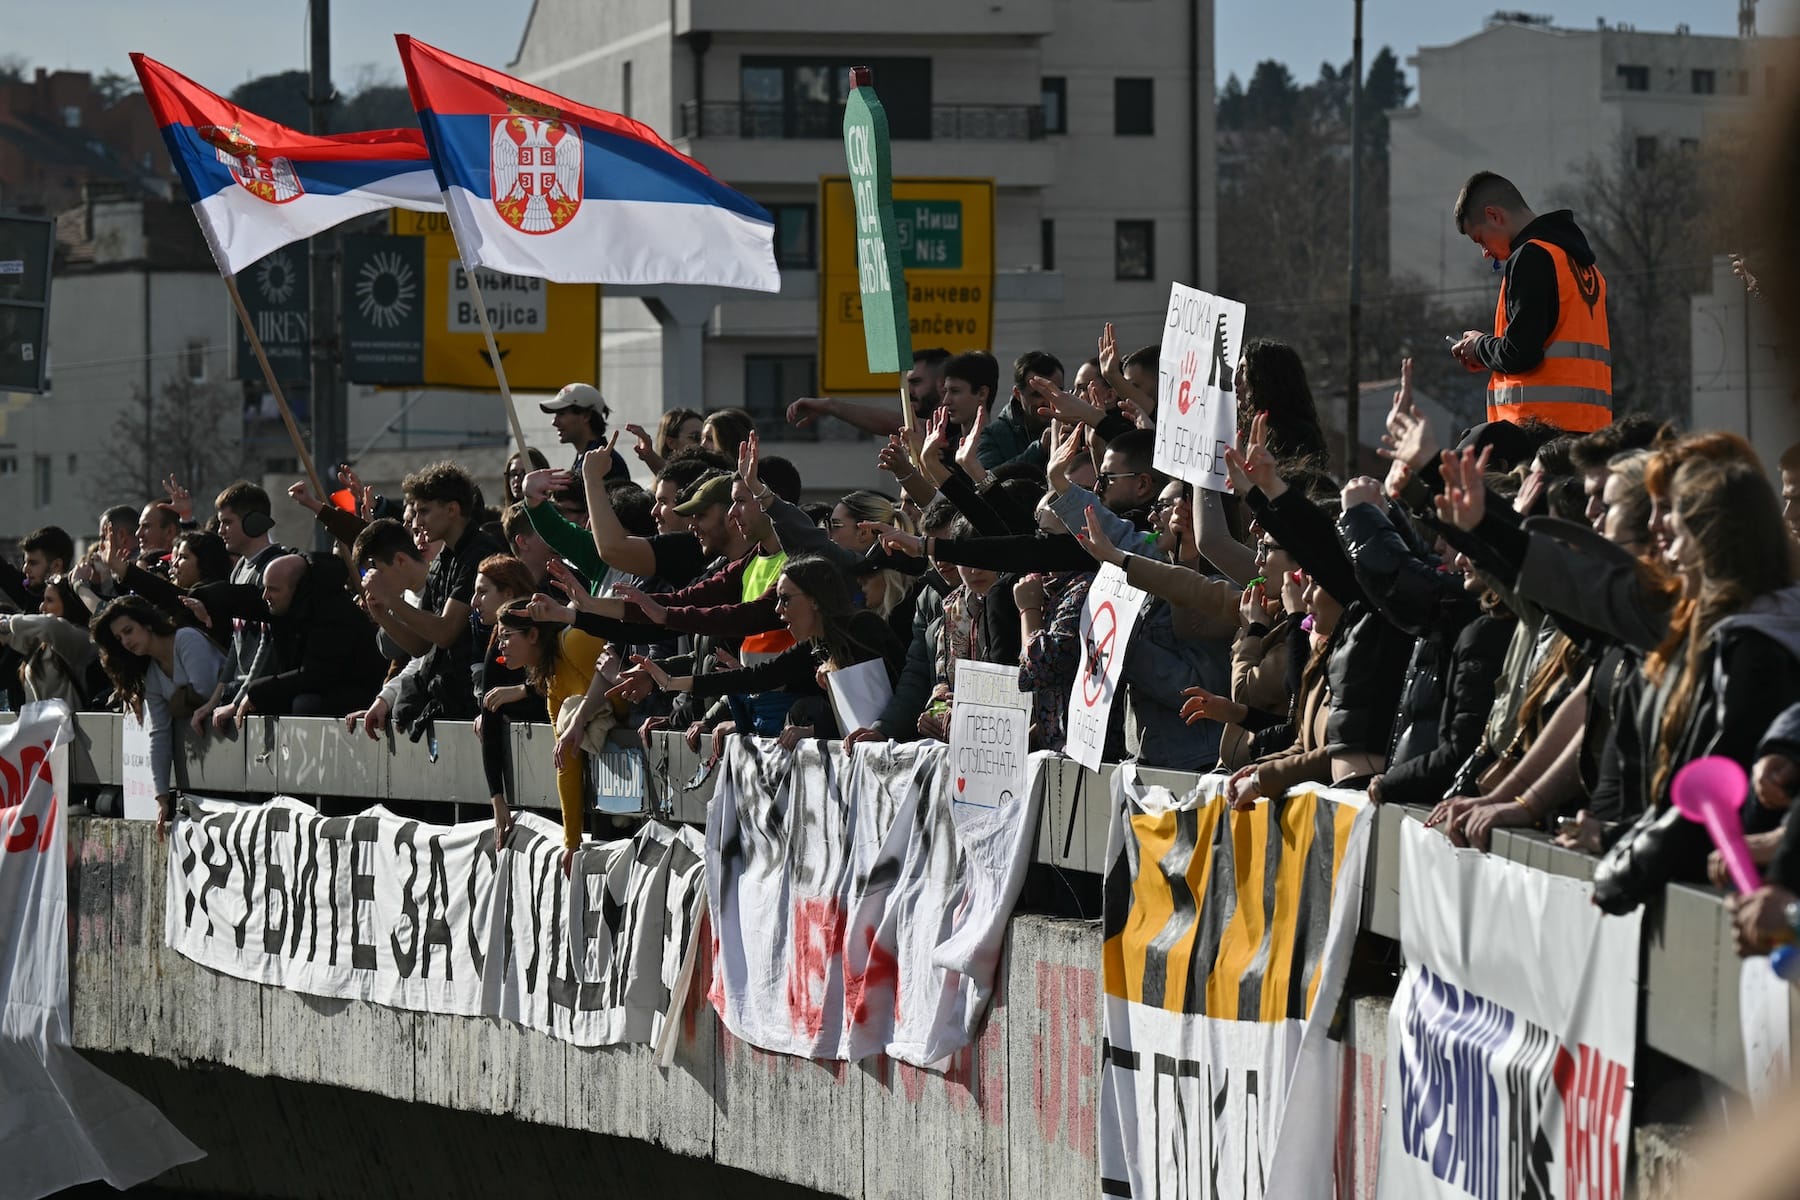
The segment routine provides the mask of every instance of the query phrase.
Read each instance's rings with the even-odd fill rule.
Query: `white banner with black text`
[[[585,845],[574,854],[568,879],[561,870],[562,836],[559,826],[531,813],[518,813],[503,850],[496,854],[491,821],[442,826],[401,818],[379,806],[349,817],[327,817],[299,800],[281,796],[261,805],[190,799],[171,835],[165,929],[167,945],[200,964],[237,977],[320,996],[368,1001],[408,1010],[471,1016],[496,1015],[581,1046],[660,1041],[685,996],[703,905],[703,842],[695,830],[648,821],[631,839]]]
[[[1591,902],[1592,885],[1450,845],[1442,835],[1410,820],[1402,827],[1400,911],[1402,947],[1408,966],[1389,1012],[1384,1123],[1378,1192],[1382,1200],[1425,1198],[1616,1200],[1623,1196],[1630,1140],[1630,1087],[1636,1044],[1641,909],[1622,917],[1603,915]]]
[[[761,1049],[819,1059],[855,1060],[880,1052],[920,1067],[937,1063],[972,1042],[993,991],[1007,925],[1036,840],[1044,755],[1033,755],[1027,787],[969,802],[958,799],[950,775],[950,748],[942,743],[863,744],[850,753],[810,740],[789,753],[772,741],[732,738],[709,811],[707,834],[708,896],[714,943],[712,1003],[731,1033]]]

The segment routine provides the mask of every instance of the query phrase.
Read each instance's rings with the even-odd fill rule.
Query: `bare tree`
[[[102,448],[103,470],[90,478],[89,497],[100,504],[149,499],[139,492],[160,493],[154,482],[172,473],[198,498],[242,475],[245,466],[243,392],[236,384],[195,382],[181,369],[164,379],[153,404],[147,404],[143,389],[134,389],[133,404],[119,414]]]
[[[1627,129],[1603,158],[1591,159],[1559,199],[1573,207],[1596,252],[1607,284],[1615,412],[1643,411],[1660,417],[1686,419],[1691,405],[1690,296],[1707,285],[1711,253],[1703,180],[1703,159],[1697,151]]]

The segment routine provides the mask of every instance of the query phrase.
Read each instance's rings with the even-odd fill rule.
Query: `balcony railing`
[[[822,104],[794,105],[777,102],[689,101],[680,108],[680,136],[684,138],[797,139],[835,139],[842,136],[843,106]],[[933,105],[930,111],[929,137],[934,140],[1038,140],[1044,137],[1043,109],[1038,105]],[[893,135],[905,141],[904,124]]]

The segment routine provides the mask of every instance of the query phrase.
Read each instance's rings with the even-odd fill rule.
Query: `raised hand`
[[[1227,447],[1226,459],[1236,487],[1239,471],[1248,484],[1261,489],[1268,499],[1275,500],[1285,493],[1287,488],[1279,473],[1278,464],[1267,446],[1268,415],[1259,411],[1254,418],[1241,451]]]
[[[956,452],[956,461],[975,483],[980,483],[989,474],[978,458],[979,442],[988,425],[989,417],[987,406],[979,406],[974,422],[970,429],[964,433]]]
[[[1118,363],[1119,359],[1115,329],[1113,323],[1107,321],[1098,340],[1098,355],[1102,376],[1111,382],[1119,368]]]
[[[577,611],[571,606],[560,604],[546,593],[536,593],[530,600],[527,607],[527,613],[533,621],[572,624]]]
[[[830,415],[830,401],[826,398],[802,397],[792,402],[786,412],[786,421],[799,428],[809,427],[821,416]]]
[[[904,442],[898,434],[888,436],[888,440],[878,452],[877,468],[892,475],[898,480],[908,478],[915,469],[912,465]]]
[[[624,428],[634,439],[633,450],[640,460],[649,465],[656,461],[660,461],[660,457],[656,452],[652,436],[642,426],[635,423],[627,423]],[[613,442],[616,444],[616,435]]]
[[[761,488],[758,473],[760,447],[758,434],[753,429],[738,450],[738,474],[753,497],[759,495]]]
[[[632,661],[635,665],[643,670],[645,674],[658,689],[668,689],[672,681],[672,677],[657,663],[652,658],[642,655],[632,655]]]
[[[651,622],[660,625],[666,623],[668,612],[667,608],[641,589],[630,584],[618,584],[613,589],[615,598],[637,606]]]
[[[534,507],[545,502],[553,491],[569,486],[574,478],[571,472],[562,469],[544,468],[528,472],[521,483],[521,494],[527,504]]]
[[[587,452],[582,457],[581,466],[584,482],[588,484],[590,496],[597,481],[603,489],[605,479],[612,469],[616,446],[622,431],[614,430],[605,445]]]
[[[1086,426],[1074,423],[1056,445],[1046,465],[1046,477],[1053,490],[1059,495],[1065,492],[1070,485],[1068,475],[1080,455],[1085,452]]]
[[[183,521],[190,520],[193,514],[193,503],[191,495],[186,488],[181,485],[173,473],[163,480],[162,484],[168,497],[169,502]]]
[[[1493,447],[1489,446],[1477,457],[1472,448],[1466,448],[1460,453],[1446,451],[1441,455],[1440,468],[1444,483],[1444,492],[1436,498],[1435,505],[1439,520],[1466,532],[1475,529],[1485,514],[1486,485],[1484,474]]]
[[[858,522],[859,529],[874,533],[879,539],[884,549],[891,553],[896,553],[916,558],[923,558],[923,538],[906,532],[884,522]]]
[[[947,407],[938,407],[927,421],[927,429],[920,444],[919,453],[921,466],[940,464],[949,446],[949,411]]]
[[[212,616],[204,604],[196,597],[183,595],[181,599],[182,604],[186,607],[202,628],[210,629],[212,625]]]
[[[1378,454],[1406,467],[1410,471],[1424,466],[1439,451],[1439,443],[1432,425],[1413,403],[1411,385],[1412,359],[1403,360],[1401,385],[1395,395],[1386,423],[1386,428]]]
[[[1028,383],[1036,413],[1041,417],[1052,417],[1065,421],[1097,426],[1104,415],[1101,409],[1066,390],[1057,388],[1054,382],[1041,376],[1031,376]]]
[[[1076,540],[1099,562],[1118,565],[1123,563],[1125,556],[1106,533],[1093,506],[1089,506],[1085,512],[1085,529],[1075,531]]]
[[[308,484],[304,481],[296,481],[287,489],[287,493],[294,501],[315,514],[321,512],[325,506],[322,500],[313,495]]]
[[[1360,504],[1380,505],[1383,494],[1381,482],[1365,475],[1351,480],[1342,488],[1341,499],[1342,508],[1346,511]]]

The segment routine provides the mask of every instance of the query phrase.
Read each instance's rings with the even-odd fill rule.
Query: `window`
[[[1617,73],[1622,86],[1626,91],[1649,91],[1649,70],[1648,66],[1620,64],[1617,68]]]
[[[1067,134],[1067,117],[1066,108],[1067,96],[1066,77],[1044,77],[1041,82],[1041,99],[1044,133],[1049,134]]]
[[[77,472],[78,457],[77,454],[72,453],[67,456],[66,469],[66,473],[72,475]]]
[[[0,456],[0,476],[11,475],[18,473],[18,457],[10,455]]]
[[[621,71],[621,103],[620,112],[629,118],[633,113],[633,71],[631,62],[627,61],[622,64]]]
[[[1691,74],[1691,90],[1693,94],[1702,95],[1710,95],[1716,93],[1716,78],[1715,71],[1710,69],[1692,69]]]
[[[762,437],[771,441],[818,440],[817,423],[804,429],[792,427],[786,421],[786,408],[796,398],[816,394],[816,358],[811,355],[746,355],[744,362],[744,402]]]
[[[50,507],[53,501],[52,472],[52,461],[48,455],[33,455],[33,490],[35,507],[42,509]]]
[[[81,127],[81,109],[76,106],[64,106],[63,111],[63,116],[66,127],[73,129]]]
[[[1040,265],[1044,271],[1054,271],[1056,267],[1055,224],[1054,219],[1043,219],[1040,223]]]
[[[1638,169],[1647,169],[1655,162],[1657,151],[1657,139],[1652,136],[1640,136],[1635,139],[1634,149],[1635,153],[1635,164]]]
[[[740,63],[740,136],[748,138],[841,139],[844,105],[849,93],[849,71],[852,65],[869,65],[888,119],[890,136],[896,139],[928,139],[931,135],[931,60],[927,58],[864,59],[745,57]]]
[[[1154,80],[1147,78],[1115,78],[1115,134],[1121,136],[1140,136],[1154,134]]]
[[[207,343],[202,339],[188,339],[184,357],[188,377],[192,383],[204,383],[207,375]]]
[[[816,267],[816,208],[813,204],[775,204],[768,206],[775,226],[775,252],[777,265],[782,268],[812,269]]]
[[[1115,278],[1122,280],[1148,280],[1154,278],[1154,222],[1144,220],[1123,220],[1115,222]]]

